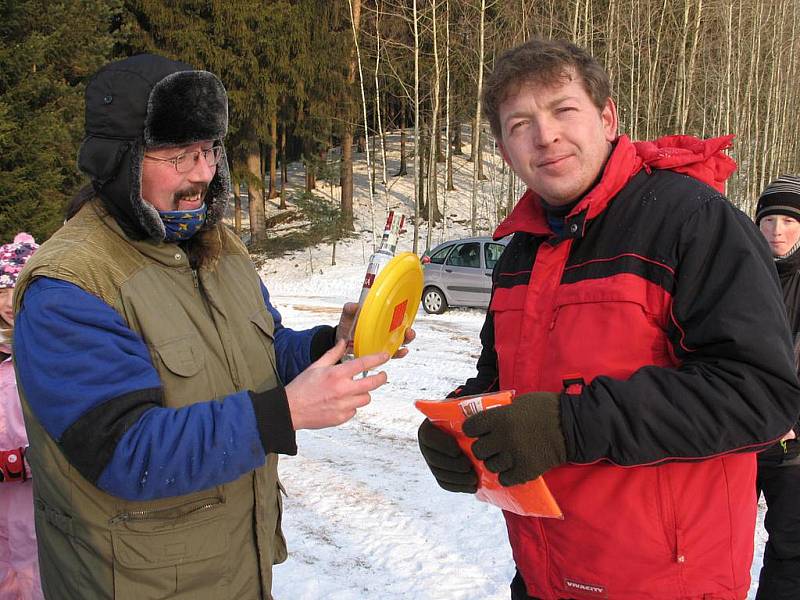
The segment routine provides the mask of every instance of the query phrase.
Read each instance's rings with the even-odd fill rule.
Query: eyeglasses
[[[216,145],[210,148],[196,151],[185,152],[170,158],[162,158],[145,154],[144,157],[153,160],[171,163],[178,173],[185,173],[191,171],[197,165],[201,155],[208,166],[213,167],[219,163],[223,154],[223,146]]]

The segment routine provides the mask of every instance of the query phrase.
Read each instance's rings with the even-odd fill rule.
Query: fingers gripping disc
[[[380,272],[374,282],[359,312],[353,339],[354,356],[358,357],[384,351],[392,355],[398,350],[403,341],[406,330],[413,324],[420,302],[423,285],[423,272],[418,258],[415,253],[405,252],[393,257]]]

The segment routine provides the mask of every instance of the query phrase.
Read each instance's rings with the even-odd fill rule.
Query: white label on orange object
[[[479,397],[470,398],[458,403],[463,413],[467,417],[469,417],[480,412],[484,410],[483,402],[483,398],[479,396]]]

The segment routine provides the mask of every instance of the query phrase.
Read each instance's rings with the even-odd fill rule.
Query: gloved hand
[[[443,489],[453,492],[476,493],[477,489],[478,479],[471,462],[462,451],[453,437],[442,431],[432,424],[430,420],[424,419],[418,430],[418,437],[420,450],[437,482]]]
[[[21,482],[28,479],[28,473],[25,464],[24,454],[25,449],[21,447],[11,450],[0,451],[0,482]]]
[[[560,397],[557,393],[537,392],[516,396],[510,405],[492,408],[478,413],[464,421],[463,430],[467,436],[479,438],[472,444],[472,450],[476,458],[483,461],[488,470],[498,474],[501,485],[510,486],[535,479],[551,468],[566,462],[566,448],[560,422]]]

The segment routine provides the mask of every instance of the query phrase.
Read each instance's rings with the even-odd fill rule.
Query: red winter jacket
[[[598,184],[570,211],[560,237],[551,232],[539,200],[528,191],[494,236],[515,234],[494,270],[492,300],[481,336],[483,345],[477,375],[456,392],[459,396],[496,389],[561,392],[561,417],[569,464],[548,471],[545,478],[564,513],[564,521],[505,514],[515,561],[531,596],[545,600],[610,598],[615,600],[742,599],[747,595],[756,512],[754,451],[779,438],[797,417],[800,397],[780,292],[767,247],[753,223],[712,188],[694,178],[700,177],[719,188],[736,165],[721,153],[731,138],[703,141],[683,136],[634,145],[624,136],[618,139]]]

